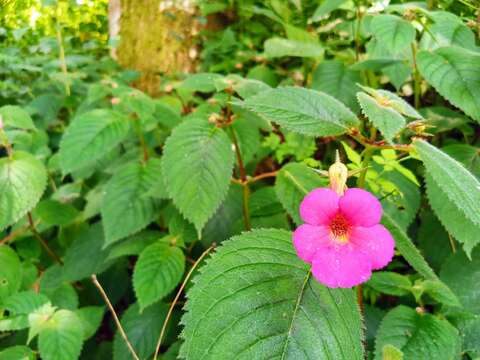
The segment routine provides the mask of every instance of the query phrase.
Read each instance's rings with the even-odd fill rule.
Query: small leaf
[[[480,182],[461,164],[437,148],[422,140],[415,140],[414,145],[420,156],[424,164],[429,175],[444,195],[444,200],[448,201],[457,208],[475,225],[480,225]],[[442,219],[446,224],[450,219],[446,218]]]
[[[50,302],[47,296],[36,292],[32,290],[28,290],[12,294],[5,302],[5,309],[7,309],[11,315],[27,315],[41,307],[45,304]],[[0,262],[3,266],[4,262]]]
[[[269,121],[275,122],[289,130],[300,133],[312,136],[322,136],[339,135],[345,133],[352,127],[358,125],[358,120],[354,114],[344,105],[334,98],[326,94],[313,90],[303,88],[291,87],[283,87],[274,89],[260,93],[244,101],[241,105]]]
[[[392,272],[383,271],[379,271],[373,273],[370,279],[367,284],[377,291],[387,294],[395,296],[402,296],[410,294],[412,286],[411,282],[407,276]]]
[[[15,151],[11,158],[0,158],[0,230],[16,222],[35,206],[40,199],[45,189],[47,177],[46,171],[42,163],[29,153]]]
[[[319,174],[315,173],[312,169],[301,163],[289,163],[280,170],[277,175],[275,185],[275,190],[278,198],[285,209],[297,225],[299,225],[303,222],[300,217],[298,210],[301,202],[306,195],[315,188],[327,186],[327,182],[326,178],[322,179]]]
[[[184,342],[181,347],[180,358],[195,359],[206,357],[213,359],[229,359],[244,357],[259,359],[267,357],[298,360],[331,358],[341,360],[363,360],[361,321],[353,290],[349,289],[330,289],[321,285],[311,277],[309,267],[296,256],[292,243],[291,233],[283,230],[266,229],[248,232],[224,242],[218,250],[201,270],[188,294],[187,311],[182,320],[185,327],[183,333]]]
[[[44,200],[39,203],[36,207],[33,213],[35,219],[37,217],[43,222],[41,223],[50,226],[65,226],[71,224],[75,219],[78,216],[79,212],[75,207],[69,204],[62,203],[58,201],[52,200]]]
[[[480,54],[455,46],[443,47],[431,52],[423,50],[418,53],[417,58],[418,67],[421,74],[438,92],[450,102],[464,111],[467,115],[480,122]]]
[[[0,305],[3,305],[3,302],[11,295],[17,292],[21,286],[22,270],[20,260],[15,252],[9,246],[5,245],[0,245]]]
[[[296,57],[319,58],[323,56],[324,52],[324,48],[318,43],[307,42],[274,37],[266,40],[264,45],[265,51],[265,56],[270,58],[285,57]]]
[[[65,310],[59,310],[47,321],[45,327],[40,331],[38,343],[40,355],[45,360],[75,360],[79,358],[83,342],[83,328],[80,321],[73,311]]]
[[[97,109],[82,114],[74,119],[65,132],[60,143],[60,148],[59,152],[60,160],[60,164],[64,172],[68,173],[93,164],[125,139],[130,129],[129,119],[117,112],[105,109]]]
[[[11,105],[8,105],[0,107],[0,119],[2,119],[4,126],[13,128],[31,130],[36,128],[28,112],[18,106]]]
[[[207,221],[213,214],[227,194],[233,167],[233,153],[230,142],[227,136],[222,130],[212,126],[207,121],[199,119],[191,119],[176,127],[166,142],[162,162],[163,177],[169,194],[172,198],[175,205],[185,217],[193,223],[199,233]]]
[[[400,305],[389,312],[384,318],[378,331],[375,346],[375,360],[382,360],[382,354],[383,350],[386,345],[392,345],[403,352],[405,359],[427,359],[448,360],[455,359],[459,357],[461,341],[457,330],[446,320],[438,318],[430,314],[421,314],[406,306]]]
[[[220,74],[212,73],[195,73],[197,74],[190,75],[181,83],[180,87],[193,92],[194,91],[202,92],[207,93],[216,91],[215,82],[224,77]]]
[[[94,335],[101,324],[102,319],[105,311],[103,306],[86,306],[88,307],[83,307],[79,309],[75,310],[75,315],[76,314],[81,325],[83,330],[83,339],[86,340]]]
[[[397,16],[383,14],[379,15],[373,16],[370,26],[372,32],[380,43],[389,51],[393,53],[396,53],[401,51],[408,47],[415,39],[416,32],[414,27],[407,21]]]
[[[114,175],[106,185],[101,211],[105,235],[105,245],[107,246],[121,239],[139,231],[146,227],[157,215],[158,205],[156,200],[149,196],[149,192],[155,187],[163,185],[160,175],[161,163],[159,159],[151,159],[145,164],[135,163],[131,163],[125,166]]]
[[[35,360],[36,358],[35,354],[30,348],[26,346],[22,346],[18,345],[19,346],[15,346],[7,348],[1,351],[0,352],[0,359],[5,360]]]
[[[163,243],[157,242],[145,248],[140,255],[135,266],[133,277],[133,284],[135,291],[141,310],[169,294],[178,284],[182,278],[185,268],[185,256],[180,248]]]
[[[403,360],[404,356],[403,352],[394,346],[389,344],[386,345],[382,347],[382,360]]]

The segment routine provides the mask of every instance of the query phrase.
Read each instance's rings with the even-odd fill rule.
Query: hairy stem
[[[163,324],[158,341],[156,347],[154,355],[153,360],[157,360],[161,345],[162,340],[166,330],[166,328],[172,313],[175,306],[178,302],[178,300],[185,287],[193,272],[198,265],[205,257],[216,245],[212,245],[202,253],[200,257],[198,258],[189,271],[181,285],[173,301],[170,306],[169,310]]]
[[[119,331],[129,350],[135,360],[140,360],[139,356],[136,353],[125,332],[116,313],[114,308],[101,284],[99,282],[95,274],[92,274],[91,277],[92,283],[96,286],[109,309],[114,319],[116,325]]]

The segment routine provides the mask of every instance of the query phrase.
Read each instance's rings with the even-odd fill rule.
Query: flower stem
[[[364,156],[362,162],[362,170],[359,177],[357,181],[357,187],[360,188],[364,188],[365,186],[366,176],[368,169],[368,167],[374,151],[374,149],[370,148],[366,148]]]
[[[157,343],[154,355],[153,360],[157,360],[161,345],[162,340],[168,323],[174,308],[178,301],[178,300],[193,272],[198,265],[203,259],[216,245],[212,245],[202,253],[200,257],[198,258],[189,271],[181,285],[174,299],[171,304],[168,312],[161,329],[160,335]]]
[[[418,69],[417,64],[416,57],[417,51],[417,47],[415,43],[412,43],[411,47],[412,51],[413,67],[414,91],[414,105],[416,109],[419,109],[420,105],[421,87],[420,89],[421,83],[421,76]]]

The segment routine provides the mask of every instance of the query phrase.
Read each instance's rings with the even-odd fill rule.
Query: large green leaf
[[[121,318],[121,323],[125,331],[128,338],[140,359],[148,359],[154,352],[157,340],[159,335],[168,310],[168,305],[161,303],[152,305],[147,308],[140,314],[139,307],[136,302],[128,308]],[[129,351],[122,337],[117,331],[114,341],[113,348],[113,360],[131,360],[132,356]]]
[[[313,74],[312,87],[313,89],[324,92],[340,100],[351,109],[354,111],[358,111],[358,104],[356,100],[356,96],[357,88],[356,83],[359,83],[361,80],[359,72],[350,69],[345,66],[343,62],[336,60],[322,61]]]
[[[157,202],[153,197],[149,196],[149,192],[158,185],[161,181],[160,175],[161,163],[159,159],[151,159],[146,163],[131,163],[125,166],[114,175],[106,185],[105,192],[101,209],[102,220],[105,232],[105,244],[108,245],[143,229],[156,218],[158,209]]]
[[[82,114],[74,119],[65,132],[60,143],[59,157],[62,170],[67,173],[95,163],[99,159],[105,155],[117,145],[124,140],[129,131],[130,127],[129,119],[120,113],[105,109],[97,109]]]
[[[1,351],[0,352],[0,359],[5,360],[32,360],[36,359],[36,357],[33,351],[29,348],[25,346],[23,346],[17,345],[19,346],[15,346],[7,348]]]
[[[440,274],[441,279],[452,289],[459,299],[465,309],[477,315],[480,315],[480,290],[478,286],[480,279],[480,249],[478,248],[473,251],[472,260],[469,260],[463,252],[458,251],[446,260],[442,266]]]
[[[233,165],[233,153],[230,142],[224,131],[211,125],[207,121],[200,119],[193,119],[187,121],[175,128],[171,135],[166,141],[162,163],[163,177],[169,194],[172,198],[175,205],[185,217],[193,223],[199,233],[207,221],[214,213],[225,197],[229,188]]]
[[[358,120],[354,114],[342,103],[329,95],[314,90],[295,87],[282,87],[263,92],[247,99],[241,105],[269,121],[273,121],[292,131],[312,136],[322,136],[339,135],[346,132],[352,127],[358,125]]]
[[[43,193],[46,186],[47,175],[45,168],[42,163],[29,153],[15,151],[11,158],[6,157],[0,159],[0,230],[16,222],[36,205]]]
[[[135,266],[133,277],[133,284],[135,291],[141,310],[147,306],[161,299],[170,293],[178,284],[182,278],[185,267],[185,256],[180,248],[161,242],[157,242],[145,248],[140,255]]]
[[[280,170],[277,175],[275,185],[275,190],[278,198],[284,207],[297,225],[302,223],[298,210],[301,202],[306,195],[315,188],[326,186],[327,182],[326,178],[323,179],[309,167],[300,163],[289,163]]]
[[[414,41],[416,32],[414,27],[408,22],[397,16],[383,14],[383,15],[375,15],[370,23],[370,29],[380,43],[389,51],[393,53],[398,53],[406,48]]]
[[[438,92],[454,105],[458,107],[471,117],[480,122],[480,54],[460,47],[451,46],[439,48],[432,52],[424,50],[419,52],[417,56],[417,62],[420,73]]]
[[[0,107],[0,119],[2,119],[4,126],[9,127],[23,129],[35,129],[35,126],[28,112],[18,106],[8,105]]]
[[[437,148],[422,140],[415,140],[414,145],[422,160],[428,173],[436,184],[443,195],[443,201],[448,201],[454,206],[462,212],[473,224],[480,225],[480,182],[461,164]],[[446,217],[440,220],[447,226],[449,222],[456,220]]]
[[[265,49],[265,55],[271,58],[292,56],[290,57],[304,57],[319,58],[323,56],[324,52],[324,48],[318,43],[308,42],[274,37],[266,40],[264,45]]]
[[[20,260],[15,252],[9,246],[5,245],[0,245],[0,305],[2,305],[3,301],[13,294],[18,291],[21,285],[22,271]]]
[[[468,171],[472,173],[476,177],[480,180],[480,152],[478,148],[474,146],[463,144],[453,144],[442,147],[442,151],[443,151],[450,156],[464,165]]]
[[[321,285],[312,277],[308,266],[297,257],[292,245],[291,232],[270,229],[248,232],[224,242],[195,279],[193,288],[188,292],[187,311],[182,320],[185,327],[183,334],[185,341],[181,349],[180,357],[188,359],[231,359],[235,358],[250,359],[346,359],[350,360],[363,359],[361,320],[353,289],[330,289]]]
[[[53,314],[53,316],[47,320],[39,335],[38,345],[41,357],[45,360],[77,360],[80,354],[83,342],[83,328],[80,321],[74,312],[67,310],[59,310]]]
[[[387,345],[392,345],[402,351],[405,359],[422,359],[451,360],[459,358],[460,354],[460,346],[461,340],[457,331],[447,320],[438,318],[428,313],[423,314],[418,312],[411,308],[401,305],[388,313],[383,320],[378,331],[375,346],[375,359],[380,360],[385,359],[382,355],[383,348]]]

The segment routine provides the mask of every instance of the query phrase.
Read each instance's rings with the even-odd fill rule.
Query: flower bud
[[[348,168],[340,161],[339,156],[337,151],[337,158],[334,164],[331,165],[328,171],[330,183],[330,188],[338,194],[343,195],[346,188],[346,184],[348,176]]]

